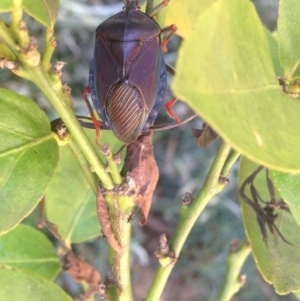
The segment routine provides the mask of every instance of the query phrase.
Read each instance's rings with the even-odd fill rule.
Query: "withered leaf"
[[[84,260],[84,258],[80,256],[78,258],[70,249],[63,258],[63,270],[70,274],[75,281],[79,282],[83,281],[87,283],[89,286],[87,290],[84,294],[80,296],[79,300],[83,301],[88,299],[96,293],[98,292],[98,286],[101,279],[100,273],[94,268]]]
[[[127,173],[127,174],[135,183],[138,189],[138,193],[137,197],[135,201],[137,206],[139,206],[141,210],[140,222],[141,226],[146,224],[151,205],[152,199],[153,194],[159,177],[159,171],[153,154],[152,135],[153,134],[150,130],[149,132],[144,133],[135,141],[128,146],[124,164],[123,173]]]
[[[197,140],[196,144],[200,147],[207,147],[209,146],[218,139],[219,136],[218,135],[206,122],[204,122],[202,128],[203,129],[192,129],[194,136]]]

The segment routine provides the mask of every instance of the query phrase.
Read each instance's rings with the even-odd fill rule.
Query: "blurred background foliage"
[[[158,244],[160,234],[165,233],[170,237],[178,220],[180,201],[185,192],[190,191],[195,194],[201,187],[218,147],[220,141],[205,149],[197,148],[190,128],[201,128],[203,122],[199,119],[173,130],[156,133],[154,137],[154,150],[160,173],[158,185],[154,195],[150,214],[147,225],[142,228],[138,225],[137,218],[133,221],[132,252],[132,275],[135,299],[140,301],[149,287],[158,262],[153,254]],[[237,164],[231,172],[230,181],[225,190],[213,199],[202,214],[184,246],[182,253],[172,274],[163,295],[163,300],[170,301],[214,300],[219,292],[224,277],[229,246],[232,239],[243,240],[245,236],[237,193]],[[112,0],[60,0],[61,5],[55,31],[57,46],[53,58],[67,63],[63,70],[62,81],[71,87],[76,113],[88,115],[87,109],[82,97],[82,92],[88,81],[89,64],[93,56],[95,28],[102,22],[122,9],[124,1]],[[266,284],[257,270],[251,254],[241,272],[248,277],[245,286],[232,300],[262,301],[267,300],[277,301],[282,300],[286,301],[297,300],[292,294],[285,296],[278,296],[270,285]],[[5,69],[1,74],[1,86],[25,95],[36,101],[47,113],[51,120],[58,117],[45,98],[37,88],[25,80],[13,76]],[[100,270],[101,274],[105,274],[107,256],[106,241],[98,238],[84,244],[75,244],[74,249]],[[272,31],[276,30],[278,0],[253,0],[263,23]],[[29,31],[42,50],[43,42],[41,38],[45,29],[26,15]],[[168,45],[169,52],[165,56],[166,62],[174,66],[176,61],[177,52],[181,42],[178,37],[174,37]],[[80,288],[64,273],[58,280],[64,288],[73,294],[78,294]],[[188,107],[182,103],[177,103],[175,111],[181,117],[186,116],[190,113]],[[170,120],[162,108],[156,123]],[[169,100],[172,96],[170,90],[165,98]],[[34,215],[29,220],[35,220]]]

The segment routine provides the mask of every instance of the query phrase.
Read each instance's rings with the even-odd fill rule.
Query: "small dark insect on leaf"
[[[136,215],[140,209],[140,207],[137,208],[133,208],[132,212],[129,216],[127,220],[128,223],[132,221],[132,219],[133,221]]]
[[[275,223],[279,215],[274,213],[275,209],[281,209],[290,212],[287,205],[283,199],[276,200],[274,185],[269,177],[268,169],[266,169],[266,182],[267,186],[270,196],[270,201],[264,201],[260,196],[254,185],[254,181],[259,172],[261,172],[264,168],[263,166],[259,166],[243,183],[239,190],[242,199],[249,205],[250,205],[256,214],[257,221],[259,225],[261,233],[263,237],[263,241],[267,244],[267,239],[268,241],[266,223],[273,236],[276,232],[283,241],[288,244],[293,245],[293,244],[286,240],[282,234],[279,230]],[[247,185],[251,186],[250,187],[250,191],[252,199],[246,195],[245,190]],[[260,203],[266,204],[262,208]]]

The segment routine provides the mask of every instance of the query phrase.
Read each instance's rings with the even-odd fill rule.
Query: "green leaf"
[[[97,236],[100,235],[100,228],[96,213],[96,209],[95,196],[83,174],[80,167],[68,145],[64,146],[60,146],[60,160],[56,174],[46,194],[46,210],[48,220],[58,226],[59,233],[66,243],[78,243]]]
[[[279,60],[278,53],[278,46],[276,36],[275,34],[271,34],[270,31],[266,28],[265,27],[265,32],[267,37],[271,55],[273,64],[274,66],[275,74],[278,76],[282,77],[283,75],[283,71]]]
[[[25,97],[4,89],[0,89],[0,197],[0,236],[13,228],[34,209],[44,194],[53,176],[58,159],[58,146],[50,131],[50,125],[47,117],[43,111],[33,102],[29,99]]]
[[[282,67],[284,71],[284,76],[285,80],[290,81],[300,78],[300,42],[299,38],[300,34],[300,20],[299,16],[300,6],[300,1],[296,0],[281,0],[279,3],[278,33],[278,40],[279,56]]]
[[[269,283],[273,284],[277,293],[284,294],[300,290],[300,272],[298,265],[300,258],[300,234],[299,227],[295,222],[291,214],[283,210],[277,209],[276,212],[279,216],[275,224],[286,240],[287,240],[295,245],[290,245],[284,242],[277,233],[271,234],[267,226],[268,246],[264,243],[254,210],[240,197],[244,224],[247,236],[251,244],[253,254],[256,264],[264,279]],[[263,200],[268,201],[270,198],[267,187],[265,170],[262,170],[257,176],[254,182],[254,186]],[[239,171],[239,188],[246,178],[259,166],[254,163],[244,158],[241,161]],[[246,195],[252,199],[249,188],[247,185]],[[265,207],[264,203],[260,202],[260,206]]]
[[[26,12],[32,17],[44,25],[49,28],[53,28],[54,24],[55,24],[58,13],[59,5],[59,0],[43,0],[37,1],[27,0],[23,0],[23,7]]]
[[[0,237],[0,265],[9,265],[24,270],[30,271],[40,275],[49,280],[53,280],[57,275],[60,270],[60,261],[53,246],[43,233],[29,226],[21,224],[8,233]]]
[[[35,301],[72,301],[73,299],[64,292],[60,287],[53,283],[38,275],[13,268],[2,266],[0,270],[0,277],[1,281],[0,292],[0,300]]]
[[[201,0],[203,1],[195,0],[186,1],[178,0],[172,0],[168,5],[167,9],[166,22],[166,26],[171,24],[175,24],[178,28],[176,32],[180,37],[186,38],[194,29],[196,22],[200,15],[204,13],[216,0]],[[200,43],[201,46],[201,41],[199,41],[193,46],[197,48]]]
[[[297,299],[300,299],[300,292],[295,292],[294,295]]]
[[[0,3],[0,12],[9,12],[13,10],[14,6],[13,0],[1,0]]]
[[[198,19],[195,25],[195,30],[186,38],[180,51],[177,66],[177,73],[172,85],[175,95],[187,102],[193,110],[201,116],[220,136],[234,148],[250,159],[270,168],[285,171],[300,171],[300,163],[298,149],[294,146],[299,144],[300,130],[299,126],[300,102],[287,96],[282,90],[278,83],[270,53],[270,49],[265,30],[260,21],[252,3],[247,0],[219,0],[208,8]],[[201,40],[201,46],[197,47]]]
[[[91,239],[100,235],[101,231],[96,210],[96,198],[70,148],[68,145],[60,147],[60,164],[53,180],[47,192],[46,199],[46,210],[48,220],[58,226],[59,233],[67,244],[74,243],[79,243]],[[113,134],[109,131],[101,131],[101,143],[112,141]],[[116,138],[110,144],[115,152],[121,144]],[[95,131],[89,130],[88,132],[93,143],[95,142]]]
[[[299,196],[300,188],[300,174],[291,174],[283,173],[275,171],[270,171],[270,175],[272,179],[274,184],[279,192],[281,196],[288,205],[291,212],[294,218],[298,225],[300,225],[300,194]]]

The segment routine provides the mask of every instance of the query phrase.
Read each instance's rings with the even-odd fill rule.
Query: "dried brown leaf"
[[[146,224],[148,215],[150,210],[152,199],[153,194],[159,177],[159,172],[154,156],[153,152],[152,139],[152,132],[147,132],[139,136],[137,140],[132,143],[127,147],[127,151],[124,166],[124,170],[127,174],[134,182],[138,190],[138,194],[135,201],[137,206],[139,206],[141,210],[140,222],[141,226]]]
[[[81,295],[79,300],[86,300],[98,292],[98,288],[101,277],[99,272],[84,260],[84,258],[80,256],[78,258],[70,249],[63,258],[63,270],[70,274],[75,281],[79,282],[83,281],[86,282],[89,286],[86,292],[82,295]]]

